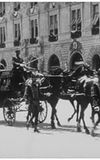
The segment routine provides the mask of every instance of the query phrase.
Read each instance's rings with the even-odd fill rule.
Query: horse
[[[98,77],[90,77],[89,72],[88,73],[86,69],[86,73],[84,68],[83,73],[81,73],[82,76],[77,78],[77,87],[75,88],[78,88],[78,92],[79,94],[74,95],[77,101],[78,105],[78,110],[76,111],[79,111],[79,105],[81,106],[80,117],[79,115],[77,126],[77,131],[81,132],[81,128],[80,124],[81,120],[82,119],[84,127],[86,133],[88,134],[90,133],[86,125],[84,118],[84,113],[89,103],[91,104],[92,110],[92,116],[93,128],[91,132],[91,136],[92,135],[94,134],[94,130],[100,121],[100,113],[99,111],[100,107],[99,109],[100,104],[99,97],[100,96],[98,90],[99,90],[98,87],[99,81]],[[98,119],[94,124],[94,116],[96,112],[98,115]],[[93,96],[91,92],[92,92],[92,89],[95,94],[93,95],[97,95],[95,96]],[[99,108],[98,110],[97,112],[97,108]],[[79,73],[78,74],[79,76]],[[94,106],[96,107],[93,107]]]
[[[52,129],[53,129],[57,128],[55,126],[54,119],[56,118],[58,126],[62,126],[61,125],[56,112],[57,112],[56,110],[56,106],[58,102],[59,98],[60,89],[61,85],[61,79],[60,74],[62,73],[62,69],[60,68],[57,68],[50,70],[48,75],[45,75],[40,87],[40,99],[43,99],[47,101],[50,105],[52,109],[51,118],[51,125]]]
[[[93,127],[92,126],[91,135],[94,136],[95,136],[95,133],[94,132],[97,126],[100,122],[100,71],[98,71],[98,81],[97,82],[93,84],[91,92],[93,93],[91,93],[92,97],[92,117],[91,115],[92,119]],[[96,121],[95,119],[95,115],[97,115]]]

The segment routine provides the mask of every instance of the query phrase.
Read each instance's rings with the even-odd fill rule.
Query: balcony
[[[80,38],[81,36],[81,31],[73,31],[75,32],[71,31],[71,37],[72,39],[76,38]]]
[[[5,9],[2,11],[0,11],[0,17],[3,17],[5,13]]]
[[[58,35],[56,35],[50,34],[48,38],[49,43],[50,42],[54,42],[58,40]]]
[[[30,38],[30,44],[37,44],[38,42],[37,38]]]
[[[20,44],[21,44],[19,40],[14,40],[14,46],[20,46]]]
[[[0,46],[0,48],[5,48],[5,43],[1,43]]]

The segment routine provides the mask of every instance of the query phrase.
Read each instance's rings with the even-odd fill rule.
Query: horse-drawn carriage
[[[76,98],[77,102],[81,105],[81,115],[79,119],[77,120],[80,124],[80,120],[82,119],[84,124],[84,128],[85,128],[87,133],[89,132],[85,124],[84,117],[84,112],[88,104],[91,103],[91,98],[94,102],[94,100],[91,96],[87,94],[88,89],[87,87],[86,81],[84,78],[84,75],[89,81],[93,82],[92,78],[88,79],[88,76],[92,76],[90,75],[93,74],[89,68],[84,68],[81,65],[78,69],[71,73],[64,73],[62,69],[60,68],[53,70],[47,75],[43,75],[44,79],[44,84],[43,86],[43,81],[39,89],[40,93],[42,93],[40,97],[40,106],[42,106],[42,110],[39,113],[38,120],[40,123],[44,121],[46,119],[47,115],[48,108],[47,106],[47,102],[51,104],[52,109],[51,120],[51,124],[52,128],[55,128],[54,120],[55,116],[58,122],[59,125],[59,123],[56,112],[56,106],[58,102],[59,98],[62,98],[70,100],[74,108],[73,102]],[[22,80],[14,75],[17,73],[12,70],[2,70],[0,73],[0,105],[3,109],[3,113],[5,121],[10,125],[11,125],[15,122],[16,116],[16,112],[25,111],[29,110],[28,109],[28,105],[24,99],[23,97],[24,93],[25,86],[25,82],[22,77],[27,78],[26,73],[23,69],[23,66],[20,71],[22,72],[17,74],[21,76]],[[84,84],[86,85],[85,89],[87,89],[87,91],[83,89]],[[48,96],[48,92],[52,94]],[[19,80],[20,79],[19,83],[15,80]]]
[[[16,119],[16,112],[28,111],[28,105],[23,97],[24,93],[25,85],[24,81],[21,81],[18,85],[18,82],[16,82],[16,78],[14,77],[13,70],[8,70],[4,69],[0,71],[0,108],[3,108],[3,114],[4,118],[8,125],[13,125]],[[39,123],[41,123],[46,119],[47,115],[47,110],[48,110],[47,106],[47,102],[43,100],[41,100],[40,103],[41,107],[42,105],[42,109],[39,113],[39,115],[38,119]]]

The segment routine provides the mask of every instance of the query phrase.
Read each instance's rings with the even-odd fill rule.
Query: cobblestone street
[[[4,157],[6,158],[13,157],[22,158],[20,157],[26,158],[33,157],[37,158],[41,158],[48,157],[46,158],[52,157],[61,158],[66,157],[71,158],[75,157],[84,158],[82,157],[93,158],[100,157],[100,150],[99,152],[100,144],[100,128],[98,127],[96,131],[96,136],[94,137],[89,136],[91,135],[86,135],[82,129],[82,133],[78,133],[76,130],[76,126],[75,117],[71,122],[67,122],[67,120],[73,111],[73,109],[69,102],[69,101],[60,100],[57,106],[58,115],[61,123],[63,127],[59,127],[56,125],[57,129],[52,130],[50,127],[50,119],[51,109],[49,105],[48,106],[48,114],[47,118],[43,124],[39,124],[40,133],[34,133],[34,130],[30,127],[28,131],[25,126],[26,116],[27,112],[20,112],[16,114],[16,121],[14,125],[15,126],[7,126],[7,125],[4,120],[2,112],[2,109],[0,109],[0,116],[1,114],[0,121],[0,157]],[[90,107],[87,108],[85,119],[86,117],[86,122],[90,130],[92,125],[90,119]]]

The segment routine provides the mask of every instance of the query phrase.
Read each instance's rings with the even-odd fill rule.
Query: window
[[[49,30],[49,41],[51,42],[59,40],[58,39],[58,26],[57,15],[51,15],[50,17]]]
[[[0,2],[0,17],[2,17],[5,13],[5,2]]]
[[[30,4],[31,8],[32,8],[37,5],[37,2],[30,2]]]
[[[16,11],[20,10],[20,2],[14,2],[14,11]]]
[[[98,6],[99,8],[98,4],[94,4],[92,7],[93,11],[92,24],[92,35],[100,34],[99,33],[99,10]]]
[[[72,39],[77,38],[81,37],[81,10],[79,9],[75,9],[77,10],[72,10],[71,13],[71,38],[74,38]]]
[[[50,9],[52,9],[56,7],[56,3],[55,2],[51,2],[50,5]]]
[[[37,12],[37,2],[30,2],[30,13],[32,14]]]
[[[37,36],[38,38],[38,20],[36,19],[32,20],[31,19],[30,25],[31,23],[31,36],[30,43],[33,44],[38,43]]]
[[[20,44],[21,35],[20,32],[20,23],[16,23],[18,24],[14,24],[14,46],[19,46]]]
[[[6,42],[5,33],[5,27],[0,27],[0,48],[4,48],[5,46],[5,40]]]

